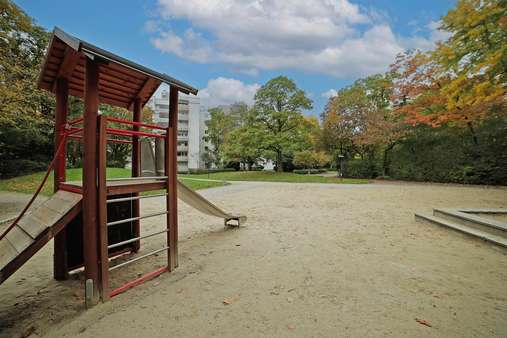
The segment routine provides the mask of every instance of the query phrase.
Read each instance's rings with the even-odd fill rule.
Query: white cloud
[[[214,79],[209,80],[206,88],[199,90],[198,97],[200,97],[203,104],[208,107],[215,107],[221,105],[227,105],[239,102],[243,102],[249,105],[253,105],[255,94],[260,87],[260,85],[256,83],[252,84],[246,84],[237,79],[229,78],[219,77]]]
[[[260,0],[158,0],[160,19],[168,21],[183,20],[189,22],[192,28],[181,34],[161,29],[156,34],[151,40],[154,46],[163,52],[170,53],[201,63],[219,62],[231,65],[235,71],[255,75],[261,70],[297,69],[313,73],[329,74],[341,78],[360,76],[385,71],[388,65],[393,62],[395,55],[407,47],[417,47],[434,43],[433,38],[405,38],[396,36],[389,25],[385,23],[384,14],[371,10],[364,10],[349,0],[296,0],[290,1]],[[205,37],[198,32],[205,32]]]
[[[327,99],[328,99],[337,95],[337,90],[335,89],[330,89],[327,91],[322,93],[321,96]]]
[[[410,37],[401,39],[403,45],[407,48],[416,48],[425,51],[427,51],[435,47],[436,44],[441,41],[446,41],[450,37],[451,33],[438,29],[441,25],[441,21],[431,21],[421,29],[417,30],[420,32],[426,32],[427,37],[419,35],[414,35]]]
[[[165,53],[172,53],[180,57],[185,58],[200,63],[205,63],[211,61],[212,57],[212,50],[206,40],[202,38],[201,34],[194,31],[193,29],[189,28],[184,33],[183,37],[178,36],[171,31],[159,33],[158,37],[152,39],[151,42],[155,47]]]

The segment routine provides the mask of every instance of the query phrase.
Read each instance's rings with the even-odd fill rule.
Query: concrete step
[[[450,221],[456,223],[468,226],[486,232],[502,237],[507,238],[507,224],[503,222],[492,219],[481,217],[477,215],[468,213],[462,211],[457,209],[443,208],[433,209],[433,215]]]
[[[424,214],[420,213],[416,213],[415,216],[416,220],[430,222],[442,226],[473,236],[487,241],[503,247],[507,248],[507,238],[493,234],[489,232],[485,231],[466,225],[450,221],[449,220],[432,215]]]

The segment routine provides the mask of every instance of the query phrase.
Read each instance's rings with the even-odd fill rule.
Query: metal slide
[[[236,226],[240,226],[246,222],[247,218],[246,216],[240,216],[227,213],[212,203],[196,192],[192,190],[179,180],[178,181],[178,198],[190,206],[205,214],[216,217],[223,218],[225,225],[234,225],[229,223],[229,221],[234,220],[237,222]]]
[[[216,217],[223,218],[225,225],[234,225],[238,226],[245,223],[248,217],[230,214],[222,210],[199,194],[188,188],[185,184],[178,180],[178,198],[190,206],[205,214]],[[141,171],[143,176],[163,175],[164,152],[162,151],[164,148],[163,141],[157,139],[154,146],[149,140],[141,140]],[[238,223],[234,224],[229,223],[232,219]]]

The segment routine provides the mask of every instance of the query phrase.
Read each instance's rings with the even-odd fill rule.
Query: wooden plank
[[[78,215],[81,210],[81,203],[78,203],[63,217],[56,223],[51,228],[47,228],[33,241],[31,245],[20,254],[16,254],[14,257],[7,260],[7,264],[0,263],[0,284],[16,271],[31,257],[45,245],[51,238],[57,234],[73,219]],[[9,248],[2,239],[0,242],[0,262],[3,262],[2,254],[8,257]],[[12,247],[11,245],[12,250],[16,250]],[[10,245],[6,240],[5,242]]]
[[[140,184],[119,186],[115,186],[109,187],[108,185],[107,191],[108,195],[114,195],[132,193],[136,193],[146,191],[154,190],[165,189],[166,185],[166,182],[162,181],[160,182],[146,183]]]
[[[138,136],[132,136],[132,154],[131,177],[137,177],[141,176],[140,159],[140,140]],[[139,98],[134,99],[133,114],[133,122],[141,122],[141,102]],[[132,201],[132,216],[136,217],[140,216],[140,199]],[[140,220],[133,221],[134,233],[134,237],[140,237]],[[138,252],[140,248],[140,241],[135,241],[133,245],[134,252]],[[133,131],[140,131],[140,126],[133,126]],[[138,196],[139,194],[135,192],[134,196]]]
[[[56,148],[63,140],[63,135],[67,121],[68,109],[68,79],[63,77],[56,80],[56,86],[55,90],[56,96],[55,127],[55,151],[56,153]],[[66,280],[68,277],[67,261],[66,238],[67,238],[65,230],[54,237],[53,260],[53,275],[56,280]],[[61,196],[58,192],[61,183],[66,180],[66,148],[64,147],[60,153],[54,169],[54,188],[56,195]],[[66,65],[70,68],[73,65]],[[69,73],[65,74],[68,78]],[[63,63],[61,67],[65,67]]]
[[[7,238],[3,238],[0,242],[0,268],[2,268],[8,264],[12,259],[16,257],[18,253],[17,252],[10,242],[5,239]]]
[[[55,195],[59,198],[73,203],[74,204],[82,200],[82,196],[79,194],[74,193],[66,191],[61,191],[61,190],[55,193]]]
[[[167,240],[169,248],[168,254],[168,267],[170,272],[178,266],[178,235],[177,184],[177,135],[178,131],[177,127],[178,117],[178,89],[172,85],[170,88],[169,103],[169,120],[166,141],[166,152],[165,157],[167,181],[167,196],[166,201],[168,214],[167,217],[168,225]]]
[[[106,302],[109,298],[109,265],[108,242],[107,211],[106,171],[107,161],[106,155],[107,139],[107,117],[103,115],[99,117],[98,126],[99,135],[98,148],[98,211],[99,233],[99,248],[100,270],[100,285],[101,299]]]
[[[68,211],[75,203],[60,198],[57,196],[53,195],[50,199],[43,203],[41,206],[52,210],[52,211],[56,212],[61,215],[65,215]]]
[[[86,82],[84,106],[84,114],[83,127],[84,131],[83,144],[84,149],[83,160],[83,249],[83,253],[86,279],[91,279],[93,283],[93,294],[87,305],[92,305],[98,303],[99,289],[98,233],[97,204],[97,122],[99,103],[99,91],[98,87],[99,75],[99,62],[86,58]]]
[[[135,100],[138,99],[145,97],[149,91],[150,92],[152,90],[156,83],[161,83],[153,78],[148,78],[141,88],[136,94],[134,98],[131,103],[131,108],[129,109],[135,109]]]
[[[145,77],[144,79],[140,79],[121,72],[106,66],[102,66],[100,72],[123,80],[136,84],[140,87],[144,84],[145,80]]]
[[[49,226],[50,226],[57,222],[62,216],[62,215],[50,209],[41,206],[35,210],[30,214],[22,218],[17,224],[33,238],[35,238],[43,231]]]
[[[57,77],[60,78],[66,78],[66,79],[70,78],[78,61],[80,56],[79,53],[70,47],[66,47],[64,54],[63,59],[59,68]]]
[[[114,83],[121,86],[130,88],[131,89],[135,92],[139,91],[140,86],[139,84],[133,83],[130,82],[124,79],[113,76],[108,74],[103,73],[99,73],[99,81],[101,81],[105,80],[105,81]],[[74,74],[73,72],[73,77],[85,78],[84,77],[84,71],[85,73],[84,67],[83,67],[79,65],[76,68]]]
[[[112,69],[120,73],[142,80],[143,82],[147,80],[148,77],[149,76],[143,73],[124,66],[113,62],[112,62],[107,65],[107,67]]]
[[[8,240],[18,253],[20,253],[30,245],[33,241],[33,239],[18,226],[13,227],[5,237]]]

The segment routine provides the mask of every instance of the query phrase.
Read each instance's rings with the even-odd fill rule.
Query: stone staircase
[[[433,214],[415,213],[416,220],[421,221],[428,222],[449,228],[484,240],[507,248],[507,223],[492,218],[484,217],[479,215],[507,215],[507,209],[488,209],[484,208],[470,209],[461,208],[459,209],[443,208],[433,209]]]

